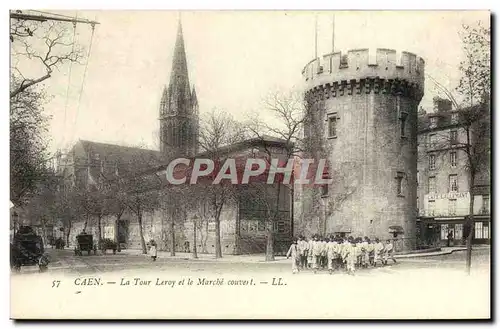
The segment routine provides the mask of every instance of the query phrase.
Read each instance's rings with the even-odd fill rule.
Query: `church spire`
[[[182,23],[179,17],[178,24],[177,34],[173,57],[171,74],[170,79],[170,87],[176,84],[179,86],[185,85],[190,86],[189,81],[186,56],[185,47],[182,28]]]
[[[160,105],[160,146],[161,152],[170,156],[194,156],[198,148],[198,103],[195,90],[191,90],[191,86],[189,81],[186,54],[181,21],[179,17],[176,41],[173,53],[171,74],[169,83],[167,88],[163,90]]]

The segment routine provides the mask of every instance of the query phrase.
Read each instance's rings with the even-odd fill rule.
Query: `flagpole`
[[[315,59],[318,58],[318,53],[317,55],[318,47],[318,18],[316,13],[315,18]]]
[[[336,52],[335,51],[335,14],[333,14],[332,25],[332,53]]]

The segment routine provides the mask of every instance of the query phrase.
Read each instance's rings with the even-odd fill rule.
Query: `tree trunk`
[[[466,153],[468,158],[469,172],[469,188],[470,194],[469,211],[469,215],[468,220],[470,224],[469,230],[466,242],[466,271],[468,275],[470,275],[472,252],[472,240],[474,229],[474,189],[476,170],[476,164],[474,161],[472,152],[471,147],[472,138],[471,134],[470,125],[466,130],[467,142],[466,149]]]
[[[87,212],[86,217],[84,224],[83,231],[86,231],[88,225],[89,217]]]
[[[98,227],[98,235],[97,248],[99,249],[101,248],[102,234],[102,216],[103,215],[99,214],[97,219],[99,220],[97,221]]]
[[[273,216],[271,216],[272,215],[268,213],[268,217],[266,231],[266,251],[265,260],[268,261],[273,261],[275,260],[274,255],[274,236],[273,232],[274,228],[273,221]]]
[[[207,247],[208,233],[208,228],[209,224],[208,219],[205,219],[205,232],[202,238],[202,253],[208,253]]]
[[[66,235],[66,246],[69,246],[70,242],[69,244],[69,239],[71,231],[72,225],[71,226],[71,221],[69,221],[67,230]]]
[[[119,231],[120,225],[119,225],[121,217],[121,214],[118,214],[115,223],[115,241],[117,245],[117,251],[120,252],[121,252],[121,248],[119,240]]]
[[[170,224],[171,242],[171,256],[175,256],[176,243],[175,240],[175,215],[176,215],[174,211],[172,211],[170,212],[171,216]]]
[[[193,220],[193,258],[196,259],[198,258],[197,253],[197,241],[196,230],[197,232],[196,222],[197,221]]]
[[[141,241],[141,245],[142,251],[143,254],[147,254],[147,250],[143,232],[142,221],[142,213],[141,211],[137,211],[138,220],[140,237]]]
[[[276,192],[277,190],[276,199],[276,206],[274,214],[271,217],[270,223],[268,223],[267,233],[266,240],[267,240],[266,247],[266,261],[273,261],[275,260],[274,253],[274,223],[279,215],[280,201],[281,188],[281,184],[279,181],[277,187]]]
[[[41,221],[42,229],[42,234],[43,242],[46,246],[47,242],[47,238],[46,229],[45,221],[43,218]]]
[[[220,219],[222,208],[224,203],[223,200],[223,196],[221,196],[221,200],[217,203],[217,195],[216,193],[214,194],[213,205],[214,209],[215,213],[214,212],[215,230],[215,258],[222,258],[221,238],[220,229]]]
[[[220,225],[220,219],[222,204],[221,206],[220,204],[219,209],[216,210],[215,223],[215,235],[216,233],[215,240],[215,258],[222,258],[221,242]]]
[[[472,251],[472,240],[474,232],[474,195],[473,193],[474,175],[470,173],[470,193],[469,212],[469,216],[468,220],[470,224],[469,234],[466,238],[466,271],[469,276],[470,274],[471,267]]]

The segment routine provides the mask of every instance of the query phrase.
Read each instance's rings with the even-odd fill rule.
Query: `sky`
[[[79,139],[158,149],[158,110],[163,86],[168,83],[176,34],[179,11],[50,11],[56,13],[99,21],[92,36],[90,25],[78,24],[75,33],[75,41],[91,52],[86,65],[63,65],[45,84],[47,93],[53,96],[44,108],[51,117],[49,133],[51,151],[67,148]],[[196,88],[201,114],[216,108],[232,114],[235,119],[244,120],[249,112],[266,112],[262,102],[270,92],[302,89],[301,70],[315,55],[315,22],[317,16],[318,56],[332,51],[332,11],[292,11],[187,11],[180,14],[182,22],[191,84]],[[336,11],[335,16],[335,51],[363,48],[385,48],[413,52],[426,61],[425,72],[451,90],[458,84],[460,74],[458,67],[463,55],[459,33],[463,24],[474,24],[478,19],[489,25],[489,13],[478,11]],[[427,110],[432,110],[432,99],[439,91],[430,80],[426,78],[425,95],[421,104]],[[36,69],[30,66],[26,70]]]

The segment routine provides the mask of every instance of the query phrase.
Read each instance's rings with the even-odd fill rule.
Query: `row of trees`
[[[201,238],[207,240],[208,221],[214,220],[215,228],[215,257],[222,257],[220,218],[225,207],[237,202],[242,195],[258,199],[265,211],[267,245],[266,260],[272,260],[274,256],[274,224],[278,219],[280,210],[279,205],[284,202],[281,183],[270,187],[264,184],[255,184],[253,191],[250,195],[245,187],[236,186],[230,183],[185,185],[164,187],[162,179],[157,173],[139,174],[146,168],[154,168],[161,164],[161,159],[154,157],[147,157],[141,151],[128,161],[126,170],[121,170],[119,175],[102,174],[86,185],[66,186],[62,184],[44,184],[43,191],[39,193],[31,205],[46,213],[42,218],[62,219],[68,240],[73,222],[84,220],[85,226],[92,221],[96,224],[98,235],[102,239],[102,219],[111,215],[118,221],[126,211],[133,214],[137,221],[143,252],[147,252],[143,229],[143,214],[157,210],[166,212],[170,220],[170,251],[175,254],[175,226],[177,221],[188,213],[193,214],[199,219],[193,224],[198,226]],[[205,153],[203,157],[210,159],[216,163],[224,163],[227,157],[234,156],[227,151],[227,146],[240,143],[251,138],[261,146],[260,154],[248,155],[262,157],[269,160],[273,157],[275,150],[267,147],[266,141],[271,134],[287,142],[280,157],[287,159],[297,156],[301,150],[301,141],[300,134],[305,118],[302,100],[298,94],[286,95],[273,94],[267,106],[278,121],[284,123],[282,127],[269,126],[263,119],[253,117],[245,124],[241,124],[224,111],[214,110],[206,114],[201,121],[200,134],[200,147]],[[38,205],[45,205],[45,209],[38,208]],[[201,232],[205,227],[205,235]]]

